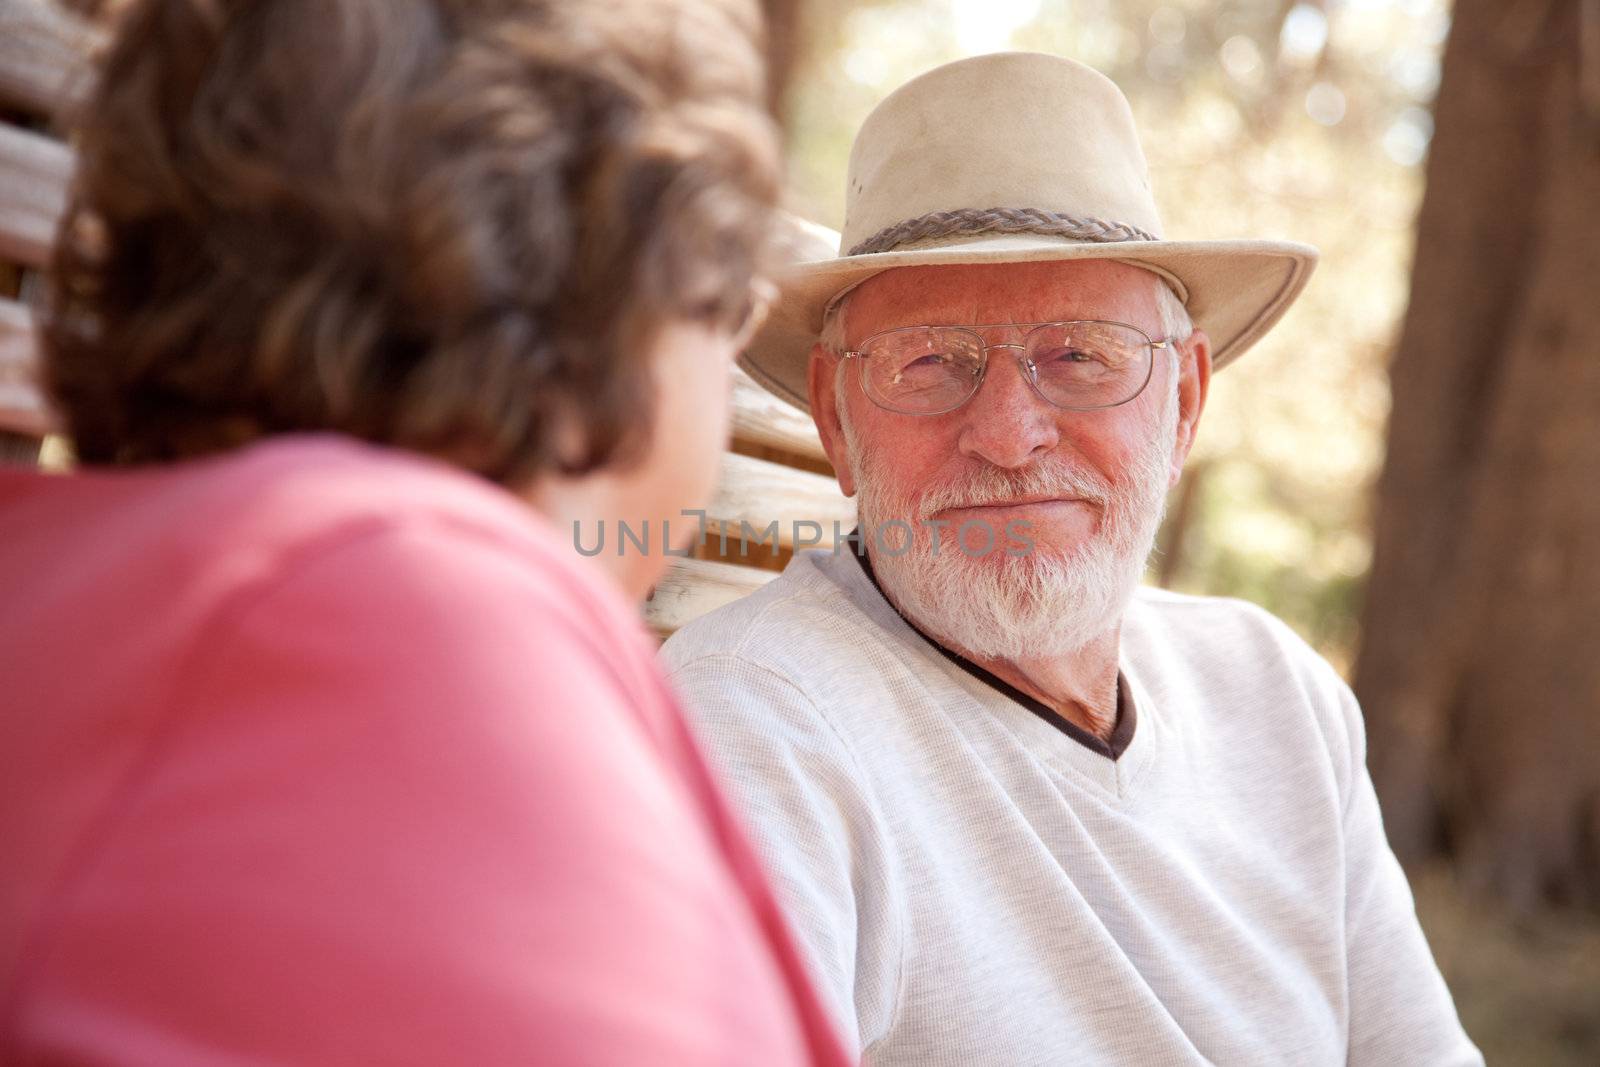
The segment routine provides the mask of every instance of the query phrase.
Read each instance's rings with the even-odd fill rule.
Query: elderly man
[[[1337,674],[1278,620],[1247,604],[1137,588],[1169,487],[1177,481],[1203,409],[1211,374],[1261,336],[1302,288],[1316,253],[1277,241],[1163,241],[1127,102],[1102,75],[1058,57],[1008,53],[963,61],[927,73],[894,93],[864,123],[851,158],[843,255],[795,269],[771,324],[748,354],[751,370],[776,392],[810,408],[845,493],[859,495],[859,552],[802,554],[762,590],[685,628],[663,652],[752,828],[838,1020],[875,1067],[1053,1064],[1480,1064],[1422,936],[1405,879],[1386,842],[1366,764],[1361,713]]]

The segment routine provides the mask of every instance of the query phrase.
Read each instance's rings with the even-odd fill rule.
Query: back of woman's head
[[[625,457],[650,431],[650,332],[671,318],[734,321],[763,265],[778,176],[752,3],[733,0],[136,0],[127,10],[80,123],[78,183],[58,243],[46,329],[46,377],[82,461],[144,463],[217,452],[274,433],[327,430],[436,455],[510,485],[549,472],[582,473]]]

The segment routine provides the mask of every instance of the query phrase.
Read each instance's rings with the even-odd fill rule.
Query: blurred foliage
[[[844,179],[852,135],[872,106],[896,86],[931,67],[966,55],[1007,48],[1047,51],[1081,60],[1112,76],[1131,99],[1168,237],[1283,237],[1316,244],[1324,257],[1305,294],[1276,330],[1215,382],[1189,473],[1196,498],[1184,530],[1168,533],[1170,585],[1187,591],[1247,597],[1282,616],[1344,669],[1356,648],[1359,591],[1370,557],[1368,493],[1381,459],[1388,395],[1384,369],[1406,299],[1415,217],[1448,13],[1444,0],[1326,0],[1315,2],[1164,0],[810,0],[802,7],[802,46],[787,102],[791,208],[836,229],[842,220]]]

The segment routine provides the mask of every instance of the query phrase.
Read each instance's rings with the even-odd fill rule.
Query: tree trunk
[[[801,45],[800,0],[762,0],[761,8],[766,28],[766,53],[768,72],[768,108],[781,126],[786,121],[788,87],[799,58]]]
[[[1393,404],[1356,682],[1368,718],[1370,761],[1396,851],[1411,862],[1441,851],[1454,855],[1463,873],[1525,908],[1553,899],[1600,907],[1600,316],[1600,92],[1600,2],[1587,0],[1458,0],[1444,61],[1413,273],[1412,295],[1392,370]]]

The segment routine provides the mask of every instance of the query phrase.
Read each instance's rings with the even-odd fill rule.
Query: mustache
[[[1093,472],[1059,464],[1013,470],[991,466],[982,468],[959,482],[931,487],[921,497],[917,504],[924,519],[946,509],[1002,504],[1021,498],[1057,497],[1082,499],[1104,508],[1115,495],[1115,487],[1104,477]]]

